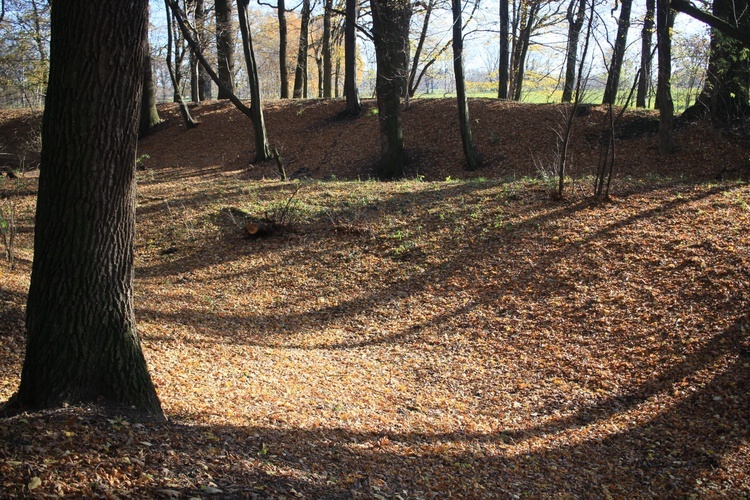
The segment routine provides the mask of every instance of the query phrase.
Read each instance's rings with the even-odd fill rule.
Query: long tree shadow
[[[1,450],[15,461],[27,461],[44,482],[54,482],[56,474],[71,476],[74,469],[93,494],[111,491],[100,479],[123,465],[123,457],[132,457],[130,474],[146,474],[151,478],[128,491],[139,496],[200,495],[212,483],[222,498],[301,496],[311,498],[394,497],[421,498],[434,495],[484,498],[522,495],[527,492],[545,495],[656,497],[719,494],[733,496],[747,494],[748,463],[743,451],[750,437],[750,346],[745,332],[750,325],[746,316],[681,364],[632,391],[638,396],[627,401],[615,396],[594,408],[582,408],[573,417],[542,426],[532,425],[489,433],[455,432],[451,433],[403,432],[387,429],[362,432],[349,429],[318,427],[201,425],[189,423],[190,416],[174,416],[171,424],[144,423],[135,425],[129,412],[122,418],[107,414],[61,410],[0,420]],[[18,476],[5,475],[7,492],[22,491],[24,477],[19,470]],[[678,396],[672,396],[683,380],[696,376],[702,381]],[[652,406],[645,418],[638,413],[645,402]],[[588,419],[592,412],[598,416],[596,422]]]

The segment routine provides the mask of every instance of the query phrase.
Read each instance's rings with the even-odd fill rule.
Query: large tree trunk
[[[694,119],[707,116],[718,123],[729,123],[739,119],[746,119],[750,113],[748,101],[750,97],[750,58],[743,56],[743,43],[712,28],[709,64],[704,88],[694,105],[684,111],[683,118]],[[714,0],[712,11],[715,18],[725,21],[732,26],[736,26],[746,36],[750,29],[750,3],[746,0]]]
[[[356,26],[358,15],[358,4],[357,0],[346,0],[345,41],[345,71],[344,94],[346,98],[346,114],[350,116],[358,116],[361,112],[361,106],[357,83],[357,76],[356,53],[357,49],[356,38]]]
[[[373,34],[376,52],[377,66],[376,88],[378,107],[378,115],[381,143],[381,156],[378,167],[378,173],[381,177],[392,178],[404,175],[406,160],[404,146],[400,104],[400,98],[404,89],[405,78],[404,71],[404,59],[407,55],[405,47],[408,43],[409,23],[411,15],[411,4],[409,0],[370,0],[373,20]]]
[[[627,33],[630,26],[630,16],[632,4],[632,0],[621,0],[621,10],[618,25],[618,29],[608,75],[608,77],[603,98],[603,104],[614,104],[616,100],[623,59],[627,43]]]
[[[510,57],[509,36],[509,0],[499,0],[499,6],[500,28],[499,67],[499,77],[498,98],[503,99],[508,99],[509,79],[509,61]]]
[[[218,75],[225,88],[232,92],[234,91],[233,81],[234,69],[234,30],[232,22],[232,4],[231,0],[215,0],[216,38],[218,69]],[[226,91],[220,88],[218,94],[218,99],[228,99],[229,97]]]
[[[246,63],[252,102],[251,109],[256,151],[255,161],[262,161],[271,158],[271,153],[265,125],[261,99],[259,77],[255,57],[251,35],[249,29],[247,17],[247,7],[250,0],[238,0],[238,13],[239,21],[243,43],[243,47]]]
[[[308,54],[309,24],[311,12],[310,0],[303,0],[301,16],[301,24],[298,49],[297,63],[295,72],[295,76],[293,92],[293,98],[298,98],[307,97],[307,70],[308,66],[307,62]]]
[[[586,0],[571,0],[567,10],[566,17],[568,24],[568,39],[566,55],[566,69],[562,100],[563,104],[572,102],[576,79],[577,52],[578,52],[579,39],[585,16]],[[575,13],[573,12],[577,5],[577,9]]]
[[[646,10],[642,32],[641,49],[640,74],[636,98],[636,106],[642,108],[646,108],[647,104],[648,92],[651,79],[652,39],[654,24],[655,0],[646,0]]]
[[[658,96],[660,116],[659,139],[659,152],[663,155],[672,153],[674,149],[673,138],[673,123],[674,107],[671,92],[671,31],[674,17],[669,6],[669,0],[657,0],[657,32],[658,54],[658,86],[657,90]]]
[[[472,171],[479,169],[480,162],[476,150],[470,126],[470,119],[467,98],[465,88],[465,81],[463,65],[463,41],[461,13],[462,6],[460,0],[452,0],[453,31],[452,35],[454,70],[459,118],[460,131],[464,153],[467,163],[467,170]]]
[[[93,2],[86,0],[70,0],[52,3],[51,22],[52,37],[50,78],[42,128],[43,142],[36,217],[33,267],[27,307],[27,345],[20,386],[8,407],[37,409],[70,403],[104,401],[131,405],[156,415],[163,416],[143,355],[135,325],[133,298],[133,248],[135,232],[135,157],[144,54],[143,36],[147,26],[147,0],[120,2]]]
[[[143,81],[143,90],[141,104],[141,112],[139,128],[139,136],[144,137],[150,133],[154,127],[161,122],[156,105],[156,89],[154,84],[150,49],[148,37],[148,30],[146,30],[143,40],[144,48]]]
[[[332,0],[325,0],[323,23],[322,48],[323,75],[322,78],[323,83],[322,90],[322,97],[327,98],[332,98],[332,89],[331,85],[332,79],[332,27],[332,14],[333,4]]]
[[[279,27],[279,60],[280,82],[280,98],[284,99],[289,98],[289,80],[287,64],[287,30],[286,13],[285,0],[278,0],[277,8],[277,12]]]

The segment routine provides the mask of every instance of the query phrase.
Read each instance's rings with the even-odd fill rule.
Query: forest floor
[[[470,176],[464,171],[452,100],[415,101],[404,116],[410,171],[408,179],[390,182],[371,181],[378,146],[376,117],[368,111],[358,120],[338,120],[342,102],[271,102],[266,108],[270,139],[299,181],[280,182],[274,163],[252,164],[251,127],[244,117],[221,102],[192,109],[202,125],[185,133],[173,105],[162,108],[166,123],[139,145],[135,302],[142,344],[168,423],[151,421],[126,410],[97,406],[69,407],[0,419],[0,498],[56,496],[118,498],[292,498],[749,497],[750,491],[750,189],[746,180],[750,151],[747,141],[704,124],[684,125],[676,133],[678,152],[663,161],[657,156],[653,113],[628,113],[618,135],[613,196],[607,201],[592,199],[591,174],[596,164],[603,108],[578,119],[566,194],[560,201],[549,195],[560,106],[472,101],[472,120],[485,167]],[[31,269],[36,171],[0,182],[0,202],[4,217],[16,213],[15,268],[0,261],[0,402],[9,398],[18,386],[24,350],[24,310]],[[0,111],[0,139],[8,152],[32,143],[39,113]],[[281,224],[271,236],[246,240],[241,226],[245,217],[274,219]]]

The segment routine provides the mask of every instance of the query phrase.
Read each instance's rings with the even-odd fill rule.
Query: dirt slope
[[[557,158],[557,134],[564,122],[563,109],[560,105],[523,104],[486,99],[471,100],[470,110],[476,144],[485,162],[484,168],[474,174],[465,171],[458,129],[455,101],[451,99],[415,100],[403,114],[406,147],[410,155],[409,177],[423,176],[427,180],[475,177],[498,178],[536,176],[540,169],[549,170]],[[379,149],[377,116],[374,102],[366,100],[363,116],[355,120],[338,118],[345,107],[342,101],[270,101],[265,107],[269,138],[273,147],[278,148],[289,174],[314,178],[365,179],[373,176]],[[246,169],[250,178],[276,178],[277,171],[273,162],[252,166],[254,153],[250,121],[227,102],[210,102],[193,108],[193,116],[202,122],[200,127],[186,132],[174,105],[163,105],[160,112],[166,121],[153,135],[142,140],[139,152],[150,156],[141,163],[151,169],[182,167],[206,171],[214,170],[231,171]],[[667,158],[660,158],[657,152],[656,113],[639,111],[626,114],[617,144],[617,172],[619,176],[671,175],[710,179],[723,170],[748,166],[748,143],[714,129],[705,123],[681,126],[676,133],[677,153]],[[591,172],[597,164],[601,131],[606,115],[606,107],[593,107],[591,113],[576,120],[569,164],[573,176]]]

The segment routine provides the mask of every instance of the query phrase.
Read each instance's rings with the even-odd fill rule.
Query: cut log
[[[258,238],[270,235],[271,233],[271,227],[266,224],[254,221],[248,220],[245,224],[246,238]]]

